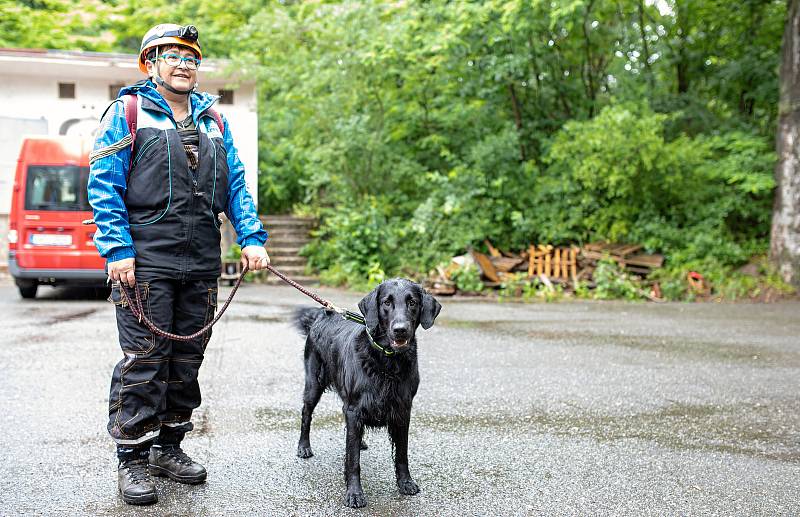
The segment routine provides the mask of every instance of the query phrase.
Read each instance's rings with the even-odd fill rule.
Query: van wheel
[[[32,282],[33,283],[18,284],[18,287],[21,297],[25,299],[35,299],[38,287],[38,283]]]

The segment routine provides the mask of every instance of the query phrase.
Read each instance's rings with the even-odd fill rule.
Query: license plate
[[[56,234],[31,234],[30,239],[30,244],[38,246],[68,246],[72,245],[72,235]]]

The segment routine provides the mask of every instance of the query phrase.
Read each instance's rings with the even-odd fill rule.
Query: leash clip
[[[335,312],[343,317],[345,317],[345,310],[341,308],[337,307],[330,302],[328,302],[324,305],[326,309]]]

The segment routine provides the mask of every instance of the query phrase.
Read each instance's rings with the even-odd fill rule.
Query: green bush
[[[522,273],[514,273],[507,276],[501,284],[498,299],[502,301],[518,300],[528,302],[537,300],[547,302],[556,301],[561,300],[564,296],[564,287],[560,284],[546,284],[542,282],[537,278],[528,278],[526,274]]]
[[[595,283],[594,298],[603,300],[614,299],[636,300],[642,297],[640,284],[636,278],[624,273],[616,262],[610,259],[603,259],[598,264],[594,272],[593,278]]]
[[[479,271],[475,266],[467,265],[467,266],[459,268],[452,272],[450,277],[454,282],[458,291],[471,293],[480,292],[485,288],[481,280]]]
[[[309,257],[309,266],[322,271],[321,280],[334,285],[349,285],[354,287],[369,288],[383,280],[386,275],[385,271],[395,271],[399,264],[391,252],[395,247],[397,240],[397,234],[389,223],[385,212],[390,208],[376,197],[368,197],[360,204],[337,210],[330,209],[323,212],[324,222],[314,234],[315,239],[301,252]]]

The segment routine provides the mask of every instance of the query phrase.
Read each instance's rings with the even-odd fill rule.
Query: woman
[[[139,54],[139,67],[149,78],[122,90],[103,118],[90,159],[89,198],[97,228],[94,239],[100,254],[107,259],[108,278],[113,281],[112,293],[123,357],[112,374],[108,431],[117,444],[119,491],[129,504],[151,504],[158,500],[151,474],[166,476],[181,483],[203,483],[207,470],[181,451],[181,440],[192,429],[191,414],[201,401],[197,375],[211,331],[190,342],[173,341],[150,333],[121,302],[120,285],[140,290],[146,315],[160,328],[182,335],[194,333],[213,318],[217,299],[217,278],[220,272],[220,214],[224,212],[234,226],[242,252],[242,261],[252,270],[264,269],[270,262],[264,247],[267,238],[244,180],[244,170],[225,120],[211,108],[217,97],[195,91],[202,54],[196,27],[161,23],[144,35]]]

